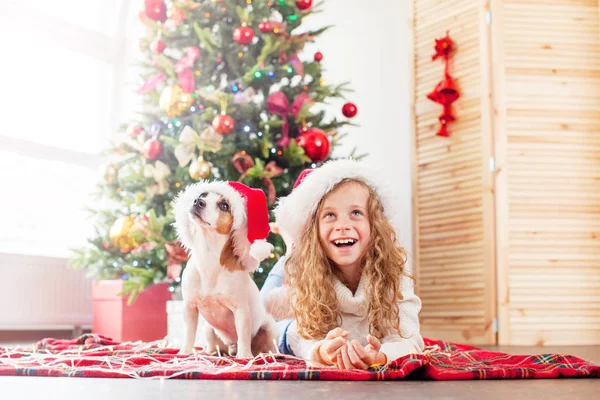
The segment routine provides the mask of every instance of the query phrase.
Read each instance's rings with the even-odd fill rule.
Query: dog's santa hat
[[[271,253],[273,246],[266,241],[270,231],[269,219],[267,201],[265,193],[260,189],[251,188],[244,184],[239,182],[231,181],[227,183],[244,199],[244,203],[240,203],[237,199],[229,199],[231,203],[237,202],[236,208],[244,210],[245,212],[247,232],[246,237],[250,245],[250,255],[256,260],[261,261],[267,258]]]
[[[240,258],[242,265],[245,269],[252,270],[257,267],[259,262],[270,256],[273,246],[265,240],[270,231],[267,202],[265,194],[262,190],[251,188],[239,182],[227,181],[212,181],[204,180],[187,187],[174,202],[174,207],[176,220],[175,225],[178,235],[185,247],[191,248],[193,244],[193,237],[188,228],[189,208],[200,195],[205,192],[214,192],[222,195],[229,201],[233,218],[233,236],[235,243],[235,252]],[[249,259],[248,254],[253,260]]]
[[[288,234],[293,242],[298,242],[306,225],[310,220],[322,198],[328,193],[339,183],[345,179],[355,179],[361,181],[374,189],[384,209],[384,214],[397,232],[400,225],[396,202],[396,197],[391,183],[386,180],[381,172],[361,162],[350,159],[340,159],[327,162],[318,168],[304,170],[299,176],[294,186],[291,194],[279,200],[275,213],[277,226]]]

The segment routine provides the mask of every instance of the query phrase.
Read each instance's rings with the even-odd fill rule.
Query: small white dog
[[[182,291],[185,308],[184,312],[185,332],[184,344],[178,354],[188,354],[192,353],[200,312],[207,322],[203,328],[207,353],[214,353],[218,346],[222,351],[240,358],[250,358],[259,353],[275,349],[274,341],[278,336],[278,329],[273,317],[267,314],[259,296],[259,290],[248,273],[256,269],[261,261],[271,253],[273,247],[265,241],[269,231],[266,197],[262,190],[254,189],[237,182],[202,181],[189,187],[179,195],[174,204],[176,230],[184,246],[190,250],[191,255],[182,277]]]

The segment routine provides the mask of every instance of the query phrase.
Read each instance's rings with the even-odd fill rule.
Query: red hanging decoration
[[[247,45],[251,43],[254,37],[254,31],[251,27],[245,26],[241,26],[237,28],[236,28],[233,33],[233,40],[242,45]]]
[[[232,117],[226,114],[219,114],[214,117],[212,122],[212,126],[215,131],[219,134],[223,135],[227,135],[231,134],[235,126],[235,123]]]
[[[357,109],[356,105],[350,102],[348,102],[343,105],[342,110],[343,115],[348,118],[353,118],[357,113]]]
[[[315,128],[310,128],[308,131],[303,133],[296,138],[297,144],[303,148],[307,156],[314,162],[321,162],[328,156],[330,149],[330,143],[328,137],[322,130]]]
[[[444,79],[438,83],[432,92],[427,95],[429,99],[443,106],[443,112],[438,118],[441,125],[437,133],[437,136],[448,137],[449,133],[447,129],[447,124],[456,120],[452,113],[451,104],[457,100],[460,95],[452,78],[449,73],[449,61],[450,55],[453,49],[453,43],[447,31],[445,38],[435,39],[435,49],[436,53],[432,56],[432,62],[440,57],[444,59],[445,64]]]
[[[144,5],[144,12],[147,17],[154,21],[165,22],[167,18],[166,11],[166,6],[163,0],[145,0]]]
[[[157,138],[153,138],[146,141],[143,146],[144,152],[146,159],[151,160],[155,160],[159,158],[162,154],[163,148],[162,144]]]
[[[312,4],[312,0],[296,0],[296,4],[299,9],[303,11],[305,11],[311,8]]]

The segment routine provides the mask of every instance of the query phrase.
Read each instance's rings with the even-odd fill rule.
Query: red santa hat
[[[306,169],[302,171],[298,177],[293,187],[293,190],[297,188],[304,180],[310,173],[314,171],[314,169]]]
[[[400,225],[400,217],[398,211],[397,200],[393,185],[384,178],[384,174],[380,171],[371,167],[365,163],[350,159],[340,159],[327,162],[318,168],[305,170],[298,177],[291,194],[279,200],[275,211],[276,221],[280,230],[285,231],[293,242],[297,242],[300,238],[306,224],[311,218],[322,198],[344,179],[355,179],[363,182],[373,188],[384,208],[384,213],[398,234]]]
[[[270,256],[273,246],[266,241],[270,231],[268,209],[266,195],[262,190],[251,188],[241,182],[229,181],[228,184],[244,199],[245,203],[236,205],[245,209],[247,225],[247,231],[246,238],[250,244],[250,255],[256,260],[261,261]]]

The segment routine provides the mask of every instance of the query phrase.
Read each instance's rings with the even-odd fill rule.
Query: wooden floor
[[[0,377],[0,400],[17,399],[98,400],[142,399],[146,400],[161,399],[217,399],[221,400],[238,399],[243,400],[276,398],[305,399],[341,398],[345,400],[360,399],[451,399],[550,399],[589,399],[600,398],[600,379],[513,380],[493,381],[451,381],[443,382],[421,381],[370,382],[271,381],[206,381],[109,379],[29,377]],[[486,347],[490,349],[517,354],[560,353],[571,354],[600,365],[600,346],[559,346],[553,347]]]

